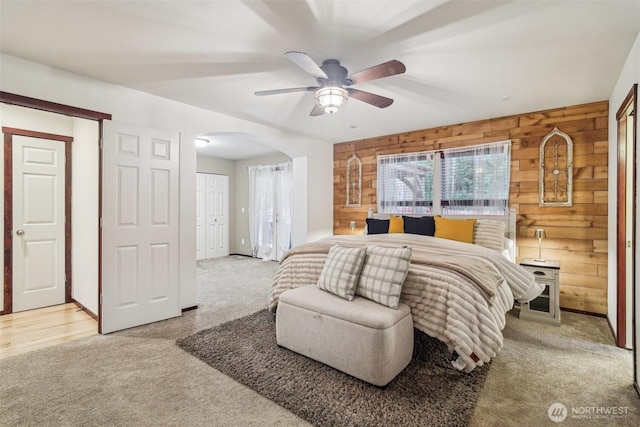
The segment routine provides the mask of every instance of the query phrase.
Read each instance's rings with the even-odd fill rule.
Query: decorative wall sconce
[[[543,139],[540,146],[539,179],[540,206],[572,206],[572,179],[573,173],[572,169],[573,143],[572,139],[565,133],[561,131],[556,127],[548,134]]]
[[[361,192],[362,170],[362,161],[353,153],[347,162],[346,171],[346,207],[361,207]]]

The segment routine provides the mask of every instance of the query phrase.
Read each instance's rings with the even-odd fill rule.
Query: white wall
[[[308,208],[308,202],[309,194],[307,190],[309,183],[309,178],[307,173],[308,169],[308,159],[304,157],[293,158],[293,169],[292,167],[293,181],[299,185],[293,187],[292,202],[292,211],[299,217],[304,218],[304,222],[300,220],[292,224],[292,246],[294,247],[306,241],[313,241],[317,237],[324,237],[314,231],[310,237],[307,235],[309,215]],[[319,198],[323,198],[321,194]]]
[[[97,166],[99,162],[99,122],[73,118],[73,135],[74,139],[72,157],[72,222],[73,226],[72,239],[72,298],[94,314],[98,316],[98,273],[99,259],[98,248],[99,226],[99,172]]]
[[[332,233],[333,224],[332,199],[332,158],[333,148],[330,143],[284,132],[272,128],[165,99],[28,61],[5,54],[0,54],[0,90],[21,95],[111,114],[114,121],[180,132],[181,136],[180,223],[180,279],[182,308],[195,305],[195,200],[196,150],[192,142],[198,134],[211,131],[228,132],[245,132],[262,136],[267,144],[293,158],[306,156],[308,160],[308,184],[307,193],[314,196],[308,198],[307,238],[314,238]]]
[[[324,150],[310,153],[307,157],[304,163],[307,167],[307,181],[306,185],[307,209],[307,237],[301,236],[299,242],[309,241],[313,241],[325,236],[333,234],[333,146],[328,150]],[[294,180],[294,195],[299,194],[296,189]],[[331,183],[328,187],[325,183]]]
[[[608,290],[607,297],[608,309],[607,317],[613,329],[617,333],[617,267],[616,252],[617,188],[617,129],[616,112],[631,89],[632,85],[640,82],[640,33],[636,39],[609,99],[609,115],[608,128],[609,132],[608,195],[609,206],[608,211]],[[635,266],[640,265],[640,249],[637,245],[640,229],[640,222],[638,216],[640,209],[636,209],[636,217],[635,221],[636,231],[636,255]],[[640,120],[636,111],[636,122],[637,128],[636,133],[640,138]],[[636,285],[640,284],[640,268],[636,268]],[[636,147],[636,164],[640,166],[640,151]],[[640,189],[640,181],[636,181],[636,188]],[[635,179],[640,180],[640,173]],[[639,204],[636,199],[636,207]]]
[[[231,176],[235,174],[236,164],[236,160],[223,159],[197,154],[197,166],[196,168],[197,172],[218,174],[223,175],[227,175]]]

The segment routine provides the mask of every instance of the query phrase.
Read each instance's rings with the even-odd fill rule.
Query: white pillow
[[[511,255],[511,248],[513,247],[514,243],[513,239],[505,238],[504,241],[504,248],[502,252],[503,256],[512,262],[516,263],[515,262]]]

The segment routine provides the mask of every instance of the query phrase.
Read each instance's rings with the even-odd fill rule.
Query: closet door
[[[214,200],[211,206],[213,211],[211,217],[213,219],[212,236],[213,241],[211,246],[213,249],[213,256],[218,257],[229,256],[228,233],[228,200],[229,196],[228,191],[228,176],[220,175],[211,175],[210,185],[211,189],[208,192]]]
[[[205,225],[206,229],[205,258],[211,258],[220,257],[229,255],[228,230],[228,201],[229,197],[228,184],[228,176],[209,174],[205,174]]]
[[[205,259],[206,255],[205,242],[206,244],[206,227],[205,208],[206,204],[205,199],[205,181],[206,175],[202,173],[197,173],[196,182],[196,256],[197,260]]]

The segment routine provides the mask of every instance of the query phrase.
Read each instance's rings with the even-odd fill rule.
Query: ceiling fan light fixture
[[[315,93],[316,103],[324,109],[325,113],[332,114],[336,112],[345,105],[348,99],[348,91],[340,87],[325,87],[318,89]]]

